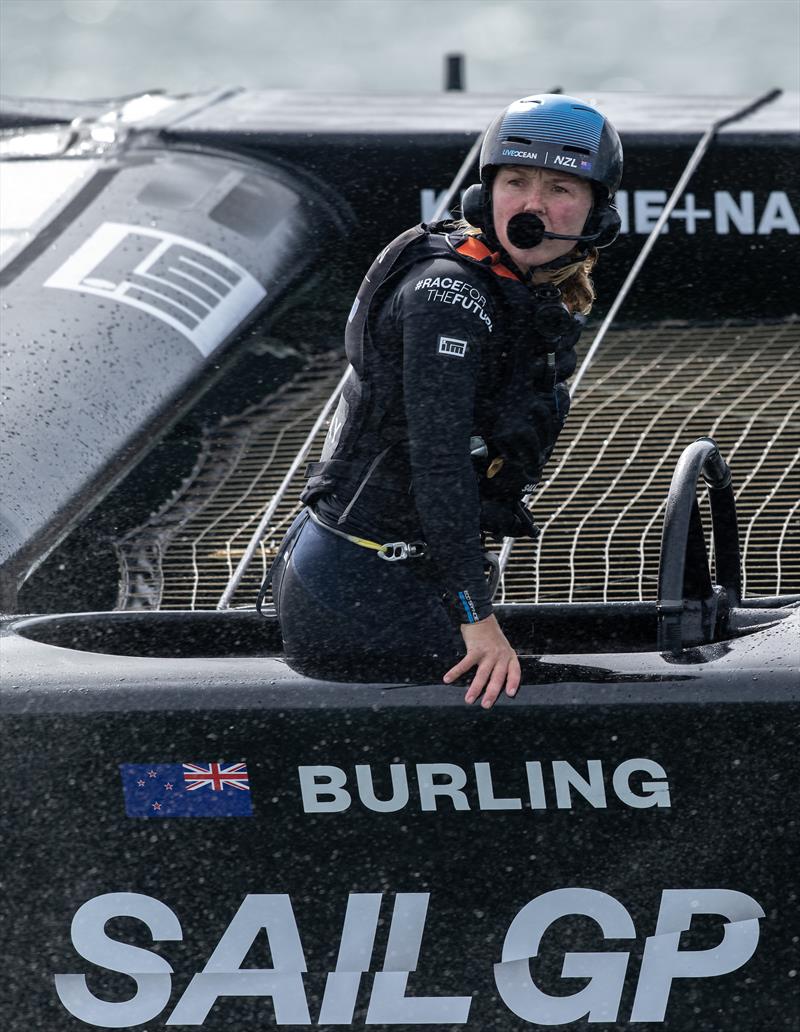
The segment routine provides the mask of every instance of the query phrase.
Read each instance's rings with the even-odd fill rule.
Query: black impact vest
[[[351,368],[319,462],[310,464],[304,499],[326,524],[375,541],[425,540],[444,593],[454,600],[462,623],[483,619],[493,611],[484,572],[483,532],[496,533],[497,509],[512,508],[541,473],[565,419],[570,400],[565,381],[575,367],[574,344],[581,327],[576,318],[555,342],[534,329],[538,307],[531,290],[478,239],[421,225],[402,233],[375,259],[362,284],[348,319],[345,348]],[[473,459],[475,438],[487,442],[482,468]]]
[[[492,332],[492,321],[503,323],[505,347],[496,355],[492,380],[488,388],[495,401],[481,404],[473,434],[487,439],[490,455],[498,452],[493,443],[511,438],[519,425],[537,424],[540,454],[529,462],[524,479],[537,479],[565,421],[570,399],[564,380],[575,370],[575,347],[584,319],[576,316],[572,328],[555,343],[537,339],[530,326],[534,302],[528,289],[479,239],[442,231],[443,223],[431,228],[422,223],[400,234],[375,259],[362,282],[348,318],[344,345],[351,370],[331,423],[319,462],[308,464],[308,482],[301,498],[308,504],[333,491],[351,499],[367,482],[373,487],[398,488],[396,468],[406,437],[406,425],[396,402],[396,391],[382,377],[384,361],[373,335],[376,310],[385,305],[393,287],[415,268],[439,258],[465,265],[465,274],[478,281],[492,303],[491,317],[480,306],[481,299],[464,298]],[[404,489],[410,490],[410,470]]]

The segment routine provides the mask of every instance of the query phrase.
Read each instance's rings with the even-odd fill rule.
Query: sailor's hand
[[[525,537],[535,540],[539,537],[540,529],[534,522],[533,516],[521,500],[484,499],[480,504],[480,529],[499,541],[506,537],[521,538]]]
[[[483,694],[482,707],[489,709],[504,689],[507,695],[513,697],[516,693],[519,685],[521,674],[519,661],[515,652],[503,633],[494,615],[472,624],[461,624],[461,631],[467,650],[467,655],[444,675],[444,683],[450,683],[477,665],[476,671],[465,697],[465,703],[472,704]]]

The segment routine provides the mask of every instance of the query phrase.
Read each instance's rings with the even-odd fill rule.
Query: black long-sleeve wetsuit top
[[[470,454],[470,437],[479,436],[490,442],[514,440],[518,428],[527,431],[528,453],[506,491],[518,500],[531,477],[537,479],[566,417],[569,399],[563,380],[573,371],[575,333],[555,345],[536,338],[531,329],[531,290],[503,266],[483,264],[457,252],[427,258],[424,246],[411,245],[408,265],[388,277],[373,299],[365,333],[365,392],[345,412],[343,436],[349,435],[348,459],[362,461],[361,477],[314,498],[314,508],[324,521],[335,526],[360,486],[362,487],[339,529],[378,541],[425,540],[443,587],[454,600],[462,622],[474,622],[492,613],[484,570],[479,477]],[[450,236],[450,244],[478,254],[487,251],[478,241]],[[379,453],[389,449],[366,476]]]

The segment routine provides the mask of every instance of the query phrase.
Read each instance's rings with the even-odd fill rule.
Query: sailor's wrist
[[[472,624],[480,622],[493,614],[494,610],[490,599],[483,593],[479,594],[466,588],[462,588],[454,593],[460,624]]]

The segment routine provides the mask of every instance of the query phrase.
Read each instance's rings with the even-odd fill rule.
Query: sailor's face
[[[575,245],[575,241],[546,239],[534,248],[520,249],[510,244],[507,234],[508,223],[513,216],[522,213],[534,214],[542,220],[546,231],[571,235],[580,234],[594,202],[589,182],[567,173],[546,169],[518,166],[502,166],[497,172],[492,189],[494,223],[497,236],[501,244],[520,268],[529,269],[542,265],[569,252]]]

